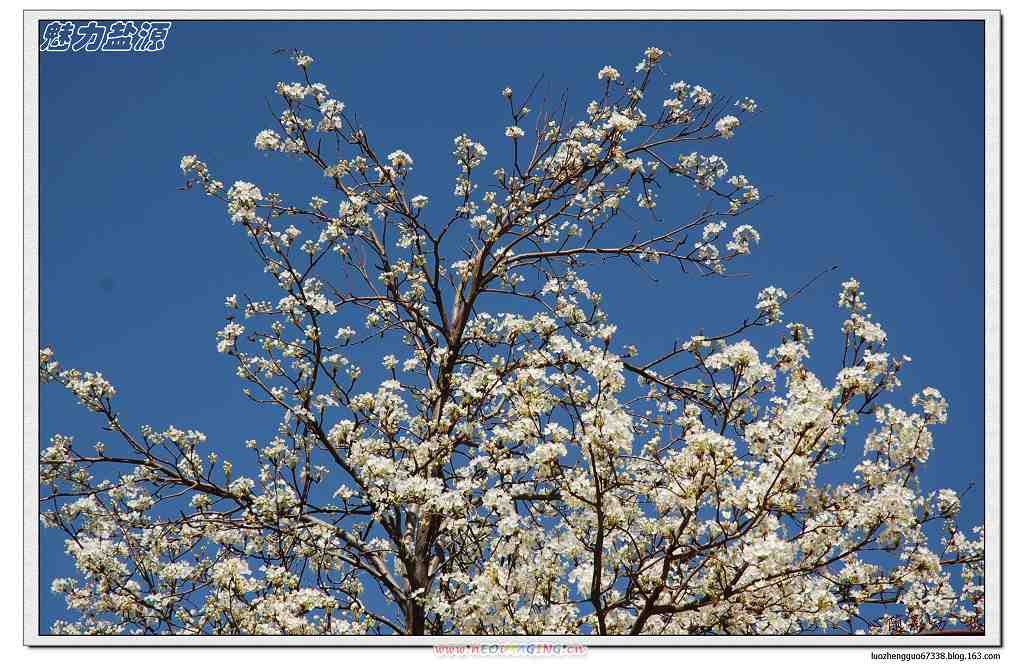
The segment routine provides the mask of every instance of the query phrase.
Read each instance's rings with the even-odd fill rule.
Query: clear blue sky
[[[215,351],[214,333],[224,322],[223,296],[267,283],[260,266],[221,206],[195,193],[181,193],[180,155],[197,152],[227,184],[239,178],[305,198],[322,187],[310,169],[253,150],[254,134],[272,124],[266,104],[276,81],[297,79],[296,67],[272,50],[301,48],[318,59],[313,71],[366,125],[370,138],[387,151],[402,147],[416,159],[413,188],[432,196],[432,209],[449,200],[452,178],[451,139],[464,131],[495,150],[505,143],[504,85],[524,92],[541,73],[552,96],[565,91],[577,115],[597,93],[595,72],[607,63],[629,73],[645,47],[654,44],[673,53],[666,65],[671,80],[700,83],[725,96],[754,96],[765,110],[742,126],[733,142],[714,148],[772,198],[746,218],[764,237],[754,256],[732,266],[751,277],[713,280],[661,273],[659,284],[634,274],[592,278],[620,329],[619,340],[651,353],[696,330],[721,331],[750,315],[757,290],[770,284],[793,290],[823,268],[840,265],[786,310],[787,320],[805,321],[817,331],[813,365],[829,380],[839,367],[841,314],[833,306],[840,281],[851,274],[860,278],[873,311],[889,332],[890,350],[915,358],[904,377],[907,394],[931,384],[951,401],[950,423],[936,432],[936,450],[923,475],[927,488],[979,486],[964,502],[964,522],[982,520],[983,457],[984,25],[980,22],[402,22],[176,22],[163,52],[153,54],[45,53],[40,56],[40,324],[42,345],[53,345],[63,366],[100,370],[118,386],[120,411],[128,424],[196,428],[208,434],[208,445],[244,460],[243,441],[270,437],[276,416],[262,415],[243,398],[230,359]],[[50,388],[42,393],[41,438],[64,432],[86,446],[108,434],[67,395]],[[70,573],[60,534],[44,532],[41,553],[41,631],[63,612],[63,601],[48,591],[51,578]],[[701,206],[693,191],[682,185],[677,215],[690,215]],[[863,441],[853,441],[850,455],[858,455]]]

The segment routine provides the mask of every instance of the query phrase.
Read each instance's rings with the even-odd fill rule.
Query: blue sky
[[[757,290],[771,284],[793,290],[821,269],[839,265],[786,309],[787,319],[807,322],[817,332],[813,363],[828,378],[839,368],[841,313],[833,307],[840,281],[853,274],[860,279],[873,313],[889,332],[890,350],[915,358],[904,377],[908,395],[928,384],[940,388],[951,404],[950,423],[936,432],[936,451],[922,476],[928,488],[978,486],[963,504],[965,523],[981,521],[983,480],[984,25],[980,22],[318,22],[177,22],[162,53],[40,53],[40,324],[42,345],[53,345],[63,366],[100,370],[118,386],[120,411],[128,423],[201,429],[212,448],[239,453],[246,438],[267,439],[275,422],[244,401],[229,359],[215,352],[214,332],[223,325],[223,297],[256,284],[270,294],[262,268],[220,206],[196,193],[181,193],[180,155],[197,152],[227,184],[239,178],[306,199],[324,186],[309,169],[253,150],[254,135],[272,124],[267,106],[275,81],[297,79],[295,65],[272,50],[301,48],[318,59],[313,71],[364,123],[371,139],[386,152],[401,147],[417,159],[411,187],[432,197],[431,208],[447,201],[455,171],[450,155],[452,137],[465,132],[487,145],[497,166],[508,111],[499,92],[506,85],[523,92],[543,73],[540,90],[556,98],[564,91],[577,115],[598,92],[596,70],[608,63],[627,73],[651,44],[671,52],[662,86],[680,78],[731,97],[753,96],[764,109],[716,150],[771,198],[743,220],[760,229],[763,239],[753,256],[732,267],[747,276],[715,281],[660,272],[657,283],[637,273],[587,276],[605,294],[606,309],[620,325],[619,340],[653,354],[677,337],[724,330],[750,315]],[[70,434],[89,445],[107,433],[68,396],[48,387],[41,399],[41,435]],[[41,630],[63,611],[63,602],[48,591],[50,578],[69,573],[59,534],[43,534]],[[701,208],[695,192],[680,184],[672,210],[685,217]]]

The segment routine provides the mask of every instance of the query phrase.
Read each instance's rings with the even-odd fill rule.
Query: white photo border
[[[999,11],[917,10],[879,11],[752,10],[638,11],[521,11],[411,10],[347,11],[197,10],[139,11],[27,10],[23,12],[24,177],[23,210],[24,302],[23,397],[23,477],[24,493],[23,644],[31,646],[261,646],[409,647],[438,645],[567,643],[613,647],[817,647],[902,648],[999,647],[1003,646],[1002,511],[1002,85],[1002,17]],[[689,637],[514,636],[500,637],[464,636],[352,636],[330,637],[265,636],[99,636],[93,637],[45,635],[39,632],[39,515],[38,508],[39,386],[38,381],[39,287],[39,166],[39,73],[38,22],[72,17],[79,19],[112,20],[122,19],[199,20],[378,20],[640,20],[665,21],[696,20],[743,21],[940,20],[983,21],[985,25],[985,421],[986,634],[979,636],[742,636]]]

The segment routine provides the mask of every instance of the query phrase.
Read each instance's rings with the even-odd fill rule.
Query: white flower
[[[331,131],[339,129],[343,126],[343,112],[345,108],[345,104],[339,100],[333,99],[326,99],[320,103],[319,108],[322,117],[317,126],[318,131],[325,132]]]
[[[751,243],[755,244],[760,242],[760,235],[751,225],[742,225],[733,230],[732,237],[732,241],[727,244],[726,248],[739,254],[749,254]]]
[[[656,63],[660,61],[664,53],[662,49],[652,46],[644,50],[644,55],[647,60],[652,63]]]
[[[960,498],[954,490],[946,488],[938,491],[938,504],[942,513],[955,513],[959,512],[960,506]]]
[[[505,128],[505,135],[510,138],[517,139],[522,138],[525,134],[524,130],[517,126],[511,126]]]
[[[280,149],[282,145],[281,140],[278,134],[272,130],[267,129],[260,132],[255,139],[255,146],[257,150],[266,151],[275,151]]]
[[[401,150],[396,150],[388,155],[388,159],[392,166],[396,168],[407,168],[413,165],[413,160],[409,154]]]
[[[912,395],[912,404],[920,407],[928,423],[941,424],[946,422],[948,418],[948,412],[949,406],[946,400],[937,389],[930,387],[926,387],[918,394]]]
[[[213,566],[212,574],[212,579],[215,584],[221,587],[228,587],[237,586],[244,582],[245,578],[251,574],[248,564],[240,558],[228,558],[219,562]]]
[[[309,94],[310,90],[304,83],[296,82],[290,84],[286,84],[279,81],[276,87],[276,92],[281,96],[287,100],[296,101],[301,101]]]
[[[702,107],[710,105],[713,100],[713,95],[710,91],[703,87],[695,84],[691,89],[690,96],[696,105]]]
[[[610,66],[604,66],[598,73],[597,78],[600,80],[606,79],[610,82],[620,80],[621,76],[618,70]]]
[[[465,172],[480,165],[487,155],[487,150],[483,145],[470,139],[467,135],[463,134],[454,139],[455,149],[452,154]]]
[[[635,130],[639,126],[639,121],[619,112],[614,112],[605,125],[606,128],[625,133]]]
[[[217,338],[220,340],[217,344],[217,351],[221,353],[225,353],[232,349],[238,339],[245,331],[245,327],[237,322],[229,322],[222,330],[217,333]]]
[[[258,187],[251,183],[244,181],[236,181],[227,194],[229,202],[228,209],[233,222],[245,222],[254,220],[256,216],[256,204],[264,198]]]
[[[866,309],[866,304],[863,299],[863,293],[860,289],[860,284],[858,280],[852,278],[842,283],[838,303],[842,307],[855,311]]]
[[[735,129],[739,127],[741,123],[737,117],[731,115],[727,115],[720,118],[715,125],[715,129],[726,139],[731,138],[734,134]]]
[[[754,113],[758,110],[758,106],[754,99],[747,97],[739,99],[735,102],[735,106],[748,113]]]
[[[766,323],[776,323],[781,320],[782,312],[782,305],[787,300],[788,296],[784,290],[776,287],[767,287],[758,294],[756,307],[766,318]]]

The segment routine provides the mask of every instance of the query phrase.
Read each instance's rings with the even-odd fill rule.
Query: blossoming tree
[[[255,148],[294,158],[332,185],[336,201],[289,202],[245,180],[226,188],[194,154],[181,159],[188,186],[225,203],[230,221],[249,242],[279,296],[266,301],[228,296],[229,322],[217,334],[217,349],[234,359],[246,396],[281,419],[265,441],[248,441],[250,477],[195,429],[130,427],[117,409],[115,388],[101,374],[61,368],[50,348],[40,351],[40,382],[62,385],[99,418],[114,440],[85,450],[56,434],[39,459],[43,524],[63,531],[78,574],[51,583],[70,609],[55,632],[175,634],[759,634],[983,631],[984,534],[960,531],[958,492],[922,490],[917,471],[932,453],[932,429],[947,420],[947,403],[934,388],[923,388],[902,408],[882,400],[899,389],[906,357],[891,356],[856,279],[843,283],[837,304],[846,311],[841,367],[821,378],[807,368],[814,333],[805,324],[782,322],[788,293],[772,286],[761,291],[752,314],[732,331],[675,341],[668,349],[641,352],[619,340],[599,295],[584,279],[591,264],[619,260],[623,271],[661,262],[695,274],[718,275],[759,242],[758,231],[732,221],[758,205],[759,190],[718,156],[691,149],[728,140],[758,106],[751,98],[732,103],[695,84],[658,85],[667,54],[652,46],[629,81],[611,66],[599,70],[597,97],[574,122],[564,106],[535,114],[507,88],[511,161],[493,169],[483,144],[465,135],[454,138],[454,206],[413,190],[413,159],[406,151],[379,149],[325,85],[310,79],[312,58],[294,52],[302,81],[277,84],[277,126],[257,134]],[[683,223],[665,226],[654,214],[657,192],[674,180],[703,191],[710,203]],[[613,230],[630,206],[651,217],[650,235],[616,243]],[[382,359],[384,381],[369,382],[352,357],[359,350]],[[769,325],[778,329],[778,345],[759,352],[744,334]],[[826,484],[819,476],[861,450],[842,483]],[[667,95],[654,110],[641,108],[657,90]],[[849,441],[860,423],[862,445]]]

